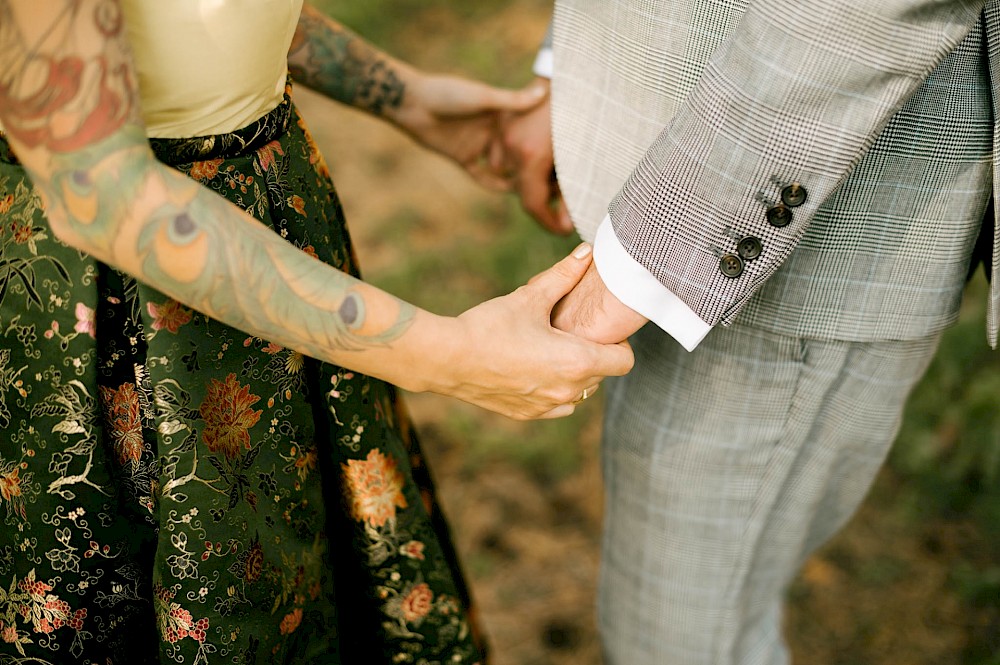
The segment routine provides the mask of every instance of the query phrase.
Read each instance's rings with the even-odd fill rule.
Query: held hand
[[[420,143],[452,159],[465,168],[470,175],[484,186],[501,191],[510,190],[510,180],[500,171],[491,168],[491,152],[497,151],[501,115],[505,113],[523,113],[540,103],[548,92],[543,86],[530,86],[518,91],[505,90],[455,76],[428,74],[411,70],[406,78],[407,92],[403,106],[392,116],[393,120]]]
[[[628,343],[607,345],[596,344],[554,329],[550,326],[551,308],[578,282],[590,263],[590,247],[582,244],[575,252],[509,295],[486,302],[462,314],[458,319],[465,342],[458,346],[449,384],[435,389],[515,419],[552,418],[570,415],[586,389],[590,395],[605,376],[622,375],[631,369],[633,357]]]
[[[555,176],[551,126],[550,101],[547,95],[544,102],[523,113],[506,115],[503,125],[503,150],[493,152],[495,170],[513,172],[516,190],[526,211],[548,230],[559,235],[568,235],[574,228],[561,196]],[[538,77],[531,85],[549,89],[549,79]],[[496,162],[502,158],[502,165]]]
[[[579,284],[556,305],[553,316],[553,325],[557,328],[602,344],[618,342],[626,339],[644,325],[648,320],[621,302],[606,286],[595,266],[592,262]]]

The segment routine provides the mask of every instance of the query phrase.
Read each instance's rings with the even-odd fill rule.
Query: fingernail
[[[591,245],[585,242],[579,245],[573,252],[572,255],[578,259],[582,259],[586,257],[591,253],[592,249]]]
[[[531,88],[529,92],[532,96],[539,97],[546,95],[546,86],[540,84],[536,84]]]

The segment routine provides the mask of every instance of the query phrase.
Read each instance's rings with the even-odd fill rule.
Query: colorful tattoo
[[[34,0],[30,3],[0,0],[0,122],[48,205],[50,218],[62,239],[131,274],[180,301],[230,325],[322,359],[331,360],[331,352],[384,346],[399,338],[412,324],[415,308],[306,255],[214,193],[154,160],[140,119],[133,65],[124,38],[124,18],[117,0]],[[352,95],[380,108],[399,101],[402,85],[382,83],[378,93],[355,82]],[[385,71],[384,81],[395,80],[383,63],[354,61],[349,67],[362,67],[365,72]],[[333,42],[349,46],[351,39],[342,35]]]
[[[306,4],[303,10],[289,54],[289,67],[294,78],[338,101],[358,107],[377,115],[399,108],[405,96],[405,85],[385,57],[350,31]]]

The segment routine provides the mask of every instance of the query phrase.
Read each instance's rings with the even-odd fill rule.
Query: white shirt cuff
[[[550,79],[552,78],[554,69],[553,60],[553,50],[549,47],[543,47],[538,51],[533,67],[533,72],[538,76]]]
[[[677,296],[665,287],[643,266],[634,259],[622,245],[613,229],[610,219],[607,215],[598,229],[594,245],[594,260],[597,270],[608,289],[624,304],[652,321],[677,341],[688,351],[693,351],[713,327],[704,321]]]

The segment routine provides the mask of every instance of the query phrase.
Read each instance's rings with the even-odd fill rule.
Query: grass
[[[450,243],[422,252],[409,252],[409,259],[396,268],[370,275],[370,280],[376,285],[409,301],[437,313],[455,315],[488,298],[508,293],[569,253],[578,241],[572,239],[556,237],[543,231],[522,210],[514,198],[507,198],[472,212],[482,218],[477,222],[494,227],[488,237],[476,236],[459,228]],[[380,223],[383,228],[393,229],[394,241],[407,246],[409,233],[419,233],[420,223],[412,211],[405,209]]]

